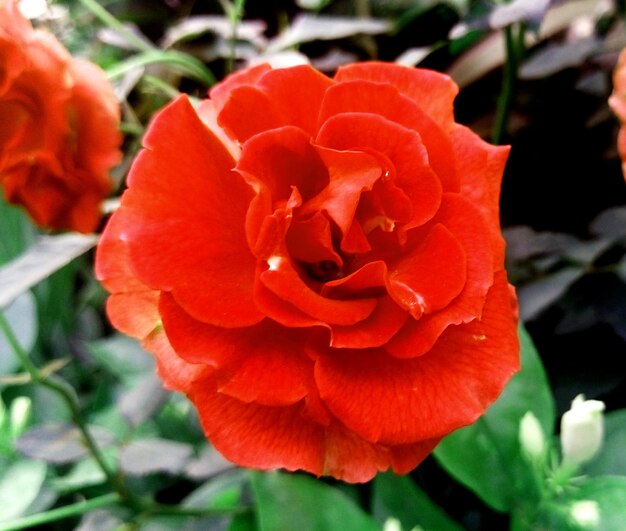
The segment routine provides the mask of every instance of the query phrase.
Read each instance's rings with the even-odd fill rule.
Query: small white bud
[[[573,400],[570,410],[564,413],[561,420],[561,444],[564,463],[578,465],[588,461],[596,455],[601,446],[604,434],[604,422],[603,413],[605,406],[603,402],[595,400],[585,400],[584,395],[579,395]]]
[[[12,438],[17,438],[23,433],[31,419],[32,407],[32,402],[30,398],[23,396],[21,396],[14,399],[11,404],[10,411],[10,426]]]
[[[532,411],[528,411],[522,418],[520,422],[519,433],[519,439],[523,455],[531,461],[536,461],[544,455],[546,446],[545,436],[542,428],[538,420]]]
[[[597,502],[590,500],[582,500],[572,504],[570,508],[570,515],[576,525],[585,529],[597,529],[600,522],[600,510]]]
[[[395,518],[391,517],[386,520],[384,524],[383,531],[402,531],[402,527],[400,521]]]

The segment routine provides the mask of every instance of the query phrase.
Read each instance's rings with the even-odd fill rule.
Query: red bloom
[[[622,161],[622,172],[626,178],[626,49],[621,52],[613,76],[613,92],[609,100],[609,104],[620,121],[622,125],[618,134],[617,143],[617,149]]]
[[[105,230],[97,255],[97,274],[109,291],[108,313],[116,328],[141,340],[156,355],[159,371],[168,387],[186,393],[197,406],[206,435],[227,458],[245,467],[301,469],[350,481],[365,481],[389,467],[400,473],[410,471],[451,431],[474,421],[499,394],[519,365],[515,302],[503,269],[504,244],[499,230],[498,205],[499,188],[508,148],[490,146],[453,120],[452,103],[458,89],[448,77],[434,72],[377,62],[345,66],[331,80],[308,66],[273,70],[264,65],[240,72],[220,83],[196,109],[183,95],[155,117],[129,177],[129,188]]]
[[[119,108],[109,84],[101,70],[87,61],[72,58],[52,35],[33,29],[29,21],[21,16],[14,1],[0,0],[0,158],[0,184],[8,201],[23,205],[39,225],[55,229],[70,229],[87,232],[95,229],[101,217],[100,204],[110,191],[113,183],[108,176],[108,170],[120,160]]]

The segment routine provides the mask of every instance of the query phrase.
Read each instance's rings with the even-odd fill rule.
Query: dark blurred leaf
[[[339,490],[307,476],[273,472],[266,473],[251,473],[251,482],[256,501],[255,507],[257,511],[260,531],[313,531],[332,530],[377,531],[381,528],[373,519],[350,500]]]
[[[259,529],[253,512],[236,515],[232,520],[228,528],[228,531],[256,531]]]
[[[128,475],[142,475],[159,472],[165,472],[171,474],[181,473],[194,451],[191,445],[158,438],[135,439],[120,449],[120,466]]]
[[[36,243],[23,254],[0,268],[0,308],[7,305],[21,293],[29,289],[93,247],[97,241],[97,236],[74,233],[68,233],[56,236],[41,236]]]
[[[36,499],[43,485],[46,475],[47,468],[46,464],[40,461],[28,460],[20,460],[10,466],[5,470],[0,473],[0,522],[12,519],[23,515],[28,508]]]
[[[17,450],[25,456],[57,464],[69,463],[81,458],[89,453],[82,440],[82,436],[77,428],[67,424],[44,424],[33,428],[17,439],[15,445]],[[88,428],[92,436],[101,449],[113,443],[113,436],[105,429],[94,426]]]
[[[221,456],[212,446],[206,445],[201,453],[199,457],[193,459],[188,462],[185,468],[185,474],[191,479],[197,480],[206,479],[217,474],[219,474],[229,469],[233,468],[234,465]]]
[[[85,342],[86,348],[106,370],[120,378],[123,381],[134,378],[139,374],[154,370],[154,362],[152,356],[146,352],[136,340],[120,334],[116,334],[108,338],[94,341]]]
[[[545,231],[541,232],[537,232],[530,227],[521,225],[508,228],[503,231],[507,244],[507,256],[510,260],[517,261],[522,261],[534,257],[547,254],[560,252],[573,246],[580,242],[577,238],[568,234]]]
[[[512,0],[514,1],[496,6],[489,16],[489,20],[490,26],[494,29],[500,29],[518,22],[527,22],[533,27],[538,28],[550,4],[550,0]]]
[[[373,486],[372,513],[382,524],[390,517],[397,518],[401,522],[403,529],[409,530],[417,525],[425,531],[461,531],[462,527],[454,521],[436,504],[407,476],[398,476],[390,472],[378,475],[374,480]]]
[[[321,15],[299,14],[286,30],[268,44],[267,52],[272,53],[292,47],[298,44],[318,40],[335,40],[354,36],[360,34],[375,35],[389,32],[391,26],[387,21],[379,19],[366,19]]]
[[[626,409],[610,412],[605,415],[605,437],[600,451],[594,459],[585,465],[584,472],[593,475],[619,475],[626,476]]]
[[[163,405],[169,396],[169,392],[165,390],[161,381],[155,373],[149,373],[136,382],[131,389],[123,395],[118,404],[119,410],[128,424],[133,427],[137,426],[154,415]]]
[[[561,298],[570,286],[584,274],[585,270],[579,267],[568,267],[518,288],[517,293],[520,306],[520,318],[524,321],[528,321],[538,317],[540,313]]]
[[[520,421],[526,412],[532,411],[539,421],[546,435],[553,433],[555,416],[555,405],[542,364],[530,337],[524,329],[520,327],[522,369],[509,383],[500,397],[477,422],[446,437],[435,450],[434,455],[451,476],[474,492],[488,505],[499,511],[508,511],[518,497],[526,495],[526,487],[532,479],[526,463],[521,456],[518,436]]]
[[[613,240],[617,240],[626,237],[626,206],[620,206],[606,209],[594,219],[590,225],[590,229],[593,234]]]
[[[521,79],[540,79],[552,75],[565,69],[582,65],[599,47],[599,43],[594,39],[582,39],[562,44],[558,43],[551,43],[534,55],[522,65],[519,74]]]
[[[36,340],[38,331],[37,312],[36,304],[34,296],[29,292],[25,292],[18,296],[8,307],[1,309],[13,332],[19,344],[26,353],[30,352],[34,345]],[[4,334],[0,332],[0,375],[7,375],[11,373],[19,367],[18,358],[13,352]]]

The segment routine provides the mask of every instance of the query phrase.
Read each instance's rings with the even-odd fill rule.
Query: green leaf
[[[454,521],[437,505],[407,476],[399,476],[389,472],[377,475],[373,483],[373,498],[372,502],[374,515],[382,524],[390,517],[397,518],[401,522],[403,529],[411,529],[417,525],[426,531],[461,531],[462,527]]]
[[[527,486],[532,482],[532,471],[520,454],[519,433],[519,424],[525,413],[531,410],[539,421],[547,437],[553,433],[555,417],[555,405],[541,361],[527,332],[520,328],[522,370],[513,377],[499,398],[477,422],[446,437],[435,450],[434,455],[451,476],[481,497],[488,505],[499,511],[507,511],[512,507],[516,498],[528,498]]]
[[[145,351],[137,341],[133,339],[120,334],[116,334],[108,338],[84,343],[88,351],[102,366],[106,370],[117,377],[122,381],[127,381],[149,371],[154,371],[154,362],[152,356]]]
[[[326,531],[335,529],[345,531],[367,531],[380,530],[380,526],[369,516],[337,489],[311,477],[277,472],[261,473],[255,472],[250,475],[252,487],[256,500],[256,507],[260,531]]]
[[[626,476],[626,453],[624,450],[626,447],[626,409],[616,410],[605,415],[605,434],[604,441],[600,450],[594,459],[585,465],[584,472],[591,475],[622,475]]]
[[[6,521],[21,516],[36,498],[42,487],[45,479],[47,469],[46,464],[40,461],[32,460],[21,460],[9,467],[0,477],[0,521]]]
[[[596,526],[590,528],[605,531],[623,531],[626,520],[626,477],[618,476],[599,476],[601,477],[586,478],[575,492],[575,499],[579,502],[589,500],[594,501],[598,504],[599,510],[599,521]],[[581,529],[586,529],[582,525]]]

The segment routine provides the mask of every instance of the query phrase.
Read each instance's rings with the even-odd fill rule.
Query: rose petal
[[[481,235],[489,235],[489,228],[480,211],[471,203],[456,194],[444,194],[441,208],[435,219],[449,230],[460,243],[465,253],[467,268],[467,275],[463,289],[458,296],[440,311],[425,315],[417,321],[412,321],[392,339],[386,347],[387,351],[396,357],[414,357],[426,353],[445,329],[450,325],[464,323],[480,317],[486,295],[493,282],[493,250],[488,237],[481,237]]]
[[[144,140],[147,147],[136,159],[129,176],[129,188],[123,196],[121,207],[127,217],[123,235],[128,241],[133,269],[141,281],[152,288],[172,292],[176,299],[194,318],[225,327],[246,326],[260,321],[264,316],[255,308],[252,296],[256,260],[248,248],[244,227],[246,211],[252,196],[252,190],[237,173],[230,171],[234,164],[232,157],[200,120],[186,98],[182,96],[162,111],[152,125]],[[186,146],[186,157],[180,157],[179,142]],[[170,142],[172,135],[178,139],[177,143]]]
[[[332,261],[340,268],[344,262],[334,249],[332,238],[330,222],[326,216],[320,212],[317,212],[308,219],[301,221],[294,221],[291,225],[286,240],[289,255],[294,259],[303,262],[312,264],[324,261]]]
[[[271,70],[270,64],[260,64],[236,72],[228,76],[219,83],[212,87],[209,93],[210,98],[215,104],[217,111],[221,110],[228,100],[233,90],[241,86],[252,85],[256,84],[263,75]]]
[[[402,327],[408,318],[409,314],[389,297],[381,297],[376,308],[369,317],[352,326],[342,326],[334,325],[331,329],[331,339],[330,346],[337,348],[368,348],[381,346],[387,343]]]
[[[207,436],[218,451],[228,459],[242,466],[263,469],[285,468],[289,470],[303,469],[318,475],[323,472],[324,446],[324,431],[317,425],[305,419],[302,414],[303,403],[285,407],[275,407],[243,402],[218,392],[215,378],[206,378],[196,381],[189,397],[197,404],[201,422]]]
[[[466,262],[465,253],[460,243],[450,231],[441,224],[435,224],[416,248],[408,252],[406,256],[392,264],[388,262],[389,274],[387,285],[389,293],[397,304],[409,311],[417,320],[425,313],[430,313],[446,307],[463,289],[466,279]]]
[[[294,305],[312,318],[329,324],[348,325],[353,325],[369,316],[376,306],[376,299],[371,298],[355,300],[335,300],[324,297],[312,290],[302,279],[289,260],[285,258],[278,258],[275,263],[270,264],[270,268],[260,274],[259,279],[270,291],[285,301]]]
[[[392,85],[402,94],[410,98],[434,120],[445,132],[454,125],[453,102],[458,92],[458,88],[448,75],[430,70],[419,68],[410,68],[392,63],[374,62],[350,64],[339,68],[334,78],[338,82],[357,80],[376,82],[383,81]]]
[[[441,180],[444,191],[459,192],[460,181],[456,165],[455,153],[450,139],[440,128],[414,101],[403,95],[392,85],[379,80],[375,82],[357,80],[355,81],[338,83],[328,89],[325,94],[320,113],[321,124],[334,115],[349,112],[370,113],[377,114],[391,121],[418,132],[427,150],[430,164]]]
[[[259,81],[259,85],[276,105],[280,113],[286,120],[286,124],[297,126],[307,132],[310,136],[314,136],[318,127],[318,114],[325,91],[332,85],[333,81],[307,64],[291,68],[275,69],[264,75]]]
[[[430,167],[427,152],[418,133],[407,129],[380,116],[366,113],[344,113],[328,119],[321,128],[316,143],[337,150],[370,150],[384,154],[393,163],[396,173],[396,183],[411,199],[413,206],[413,219],[408,226],[418,226],[431,219],[438,209],[441,199],[442,187],[438,178]]]
[[[519,350],[513,304],[505,273],[501,272],[489,293],[482,320],[450,328],[441,336],[428,355],[410,360],[399,360],[386,354],[382,348],[377,349],[348,351],[338,350],[320,354],[316,362],[315,377],[323,401],[345,425],[369,441],[387,444],[407,444],[443,436],[451,431],[474,421],[499,394],[506,383],[519,367]]]
[[[375,158],[365,153],[348,151],[337,151],[318,147],[319,154],[325,163],[329,174],[329,183],[319,194],[303,204],[299,212],[300,216],[310,215],[318,211],[325,211],[337,225],[344,235],[349,234],[362,193],[372,189],[375,183],[382,175],[382,170]]]
[[[494,267],[498,267],[504,259],[504,242],[500,229],[499,203],[501,182],[508,155],[510,150],[510,146],[494,146],[487,143],[464,126],[457,126],[452,133],[451,137],[454,144],[457,159],[462,170],[461,194],[480,209],[488,223],[494,256]]]
[[[251,85],[242,85],[233,89],[218,116],[218,123],[228,134],[231,138],[236,139],[239,143],[243,143],[253,136],[268,130],[288,125],[287,121],[281,114],[277,106],[264,91]]]

